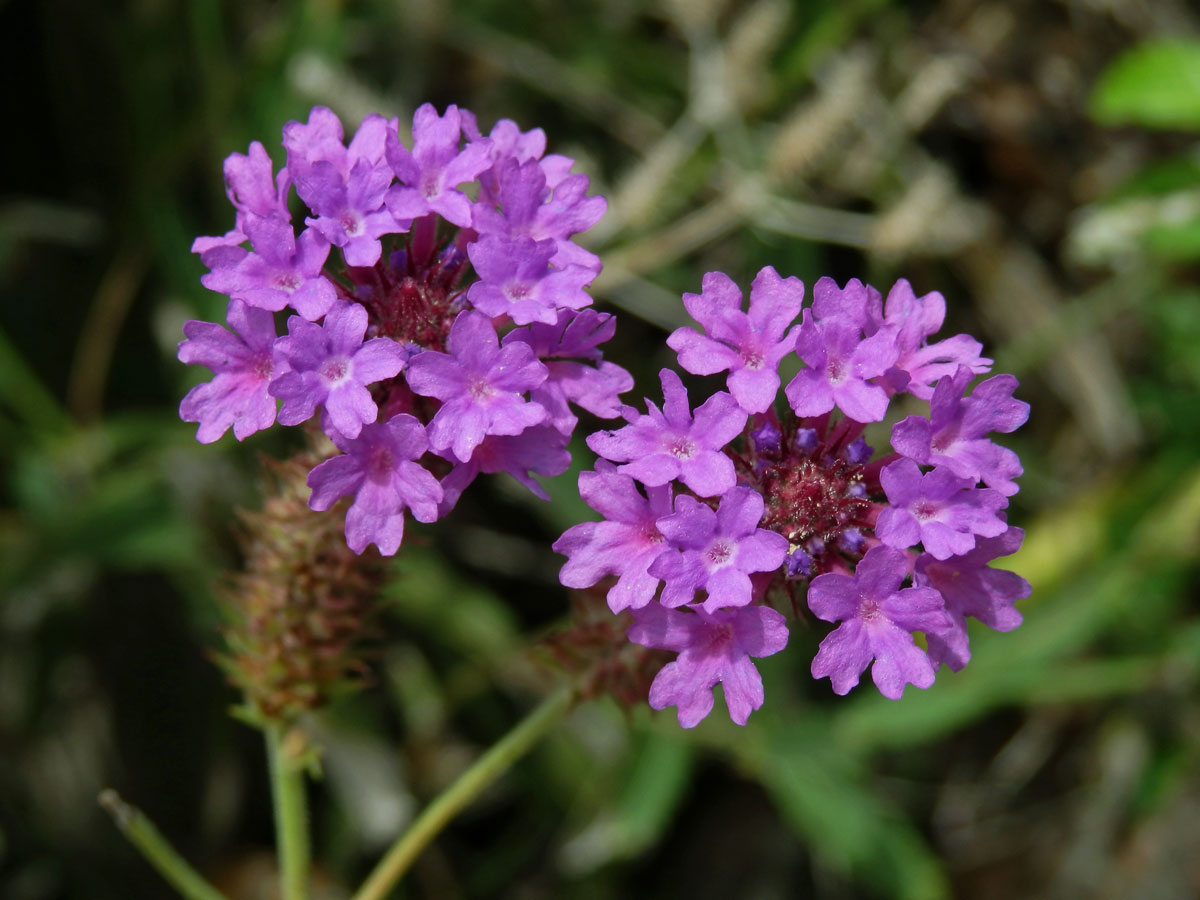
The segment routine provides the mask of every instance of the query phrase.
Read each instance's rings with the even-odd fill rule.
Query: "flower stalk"
[[[275,830],[283,900],[307,900],[309,883],[310,857],[307,807],[303,766],[293,749],[298,732],[285,730],[283,726],[276,724],[264,729],[266,741],[274,811]]]
[[[172,846],[140,809],[126,802],[113,789],[107,789],[99,795],[98,802],[112,817],[117,827],[130,843],[163,877],[185,900],[227,900],[224,896],[201,876]]]
[[[548,697],[521,722],[483,755],[431,803],[406,832],[397,840],[354,896],[353,900],[384,900],[423,851],[450,821],[526,753],[560,721],[572,707],[576,698],[574,687],[564,686]]]

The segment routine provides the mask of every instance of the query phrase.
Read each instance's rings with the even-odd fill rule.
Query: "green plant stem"
[[[286,746],[287,733],[282,725],[271,725],[264,729],[270,773],[283,900],[308,900],[310,854],[304,772]]]
[[[483,755],[431,803],[404,834],[397,840],[354,896],[353,900],[384,900],[420,854],[446,825],[558,723],[571,708],[574,698],[574,688],[564,687],[548,697],[521,722]]]
[[[137,808],[125,802],[114,790],[108,789],[99,794],[98,802],[112,817],[119,830],[153,867],[187,900],[225,900],[224,896],[204,879],[170,844],[147,817]]]

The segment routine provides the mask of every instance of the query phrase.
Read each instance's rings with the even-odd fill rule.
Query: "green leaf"
[[[1152,226],[1146,231],[1144,239],[1148,250],[1160,258],[1176,261],[1184,261],[1200,259],[1200,215],[1180,223],[1160,224]]]
[[[888,896],[907,900],[932,900],[949,896],[949,885],[940,861],[913,825],[872,787],[869,769],[848,744],[840,742],[824,717],[814,716],[782,718],[763,714],[756,731],[749,733],[731,748],[739,763],[762,784],[782,815],[818,858],[833,868],[854,874]]]
[[[1125,180],[1110,196],[1109,200],[1148,195],[1167,195],[1200,187],[1200,155],[1191,152],[1147,165]]]
[[[617,776],[618,784],[604,784],[610,802],[600,810],[591,822],[564,847],[563,859],[572,872],[590,872],[619,859],[635,858],[646,853],[657,844],[672,821],[689,787],[695,753],[694,745],[678,733],[647,731],[638,736],[638,744],[630,765],[610,774]]]
[[[1200,41],[1171,41],[1138,45],[1123,55],[1104,72],[1091,97],[1091,114],[1096,121],[1106,125],[1134,124],[1150,128],[1177,129],[1200,129]]]

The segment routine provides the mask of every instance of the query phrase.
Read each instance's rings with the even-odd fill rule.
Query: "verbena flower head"
[[[575,407],[606,418],[620,415],[619,393],[633,386],[629,373],[602,358],[600,345],[613,336],[613,317],[594,313],[586,289],[600,271],[599,260],[572,240],[604,214],[605,199],[587,195],[588,177],[571,173],[571,159],[545,155],[545,135],[502,120],[485,136],[471,113],[451,106],[441,115],[428,103],[414,113],[411,145],[401,142],[397,120],[369,115],[346,144],[338,116],[322,106],[282,130],[287,163],[277,174],[263,145],[227,158],[224,170],[235,226],[223,236],[198,238],[192,247],[209,269],[201,283],[229,298],[228,325],[189,321],[178,357],[213,369],[214,379],[191,390],[181,405],[182,418],[199,424],[198,439],[213,442],[231,427],[239,440],[274,423],[318,425],[342,452],[311,470],[311,507],[325,510],[340,497],[353,496],[344,531],[356,553],[375,543],[385,555],[397,552],[406,513],[427,522],[445,515],[479,473],[506,472],[546,499],[533,475],[558,475],[570,464],[567,443],[577,421]],[[293,191],[308,213],[293,220],[288,204]],[[274,313],[291,309],[286,334],[279,335]]]
[[[605,520],[573,526],[554,546],[569,558],[561,573],[562,584],[582,589],[616,575],[607,598],[614,612],[632,608],[636,620],[627,637],[639,645],[678,652],[649,689],[652,707],[676,706],[681,725],[691,728],[711,710],[713,686],[721,683],[732,719],[740,724],[763,702],[763,686],[750,658],[774,654],[786,645],[785,611],[834,623],[811,665],[814,678],[829,678],[836,694],[848,693],[868,668],[881,694],[896,700],[908,685],[929,688],[941,663],[957,670],[969,660],[967,617],[1004,632],[1021,623],[1013,604],[1031,592],[1024,578],[988,564],[1017,550],[1024,534],[1004,517],[1021,468],[1015,453],[992,442],[992,434],[1012,432],[1028,418],[1029,406],[1013,397],[1017,379],[995,375],[969,391],[973,379],[991,368],[978,341],[964,334],[936,341],[946,305],[938,293],[920,297],[902,280],[886,296],[855,279],[841,287],[826,277],[817,282],[812,303],[804,308],[804,286],[767,268],[753,280],[747,311],[738,287],[721,272],[704,276],[701,295],[684,294],[685,306],[703,330],[679,329],[668,338],[682,369],[698,376],[728,372],[727,387],[701,403],[693,416],[686,390],[674,370],[662,370],[663,409],[647,401],[648,413],[626,412],[627,426],[591,435],[587,444],[604,459],[580,477],[581,494]],[[872,448],[863,434],[868,424],[886,422],[901,394],[910,395],[903,408],[927,407],[892,424],[890,447]],[[784,386],[779,373],[784,366],[800,371]]]

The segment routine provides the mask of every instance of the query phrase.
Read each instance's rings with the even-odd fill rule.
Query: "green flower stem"
[[[225,900],[224,896],[204,879],[168,842],[149,819],[137,808],[125,802],[114,790],[108,789],[99,794],[99,803],[112,817],[119,830],[153,867],[187,900]]]
[[[529,750],[564,717],[575,700],[573,688],[564,687],[548,697],[521,722],[486,752],[452,784],[432,802],[405,833],[397,840],[354,896],[353,900],[384,900],[418,856],[453,818]]]
[[[288,752],[286,730],[281,724],[271,724],[264,729],[272,789],[277,848],[281,873],[282,900],[307,900],[309,884],[310,850],[308,832],[308,821],[303,768],[293,754]]]

